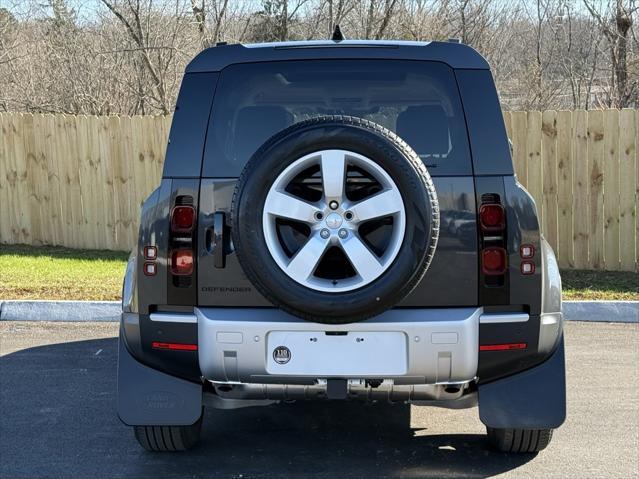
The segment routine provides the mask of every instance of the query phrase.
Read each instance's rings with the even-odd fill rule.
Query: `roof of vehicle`
[[[445,63],[455,69],[490,69],[487,61],[473,48],[457,42],[426,42],[374,40],[347,40],[337,41],[328,40],[324,41],[305,41],[250,44],[222,44],[202,51],[187,66],[186,73],[195,73],[219,71],[232,64],[271,61],[329,59],[376,59],[436,61]]]

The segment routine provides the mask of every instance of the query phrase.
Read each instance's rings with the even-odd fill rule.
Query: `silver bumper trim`
[[[526,322],[529,320],[529,315],[525,313],[485,313],[480,316],[480,323],[483,324],[505,323]]]
[[[399,309],[390,310],[372,319],[351,324],[331,325],[310,322],[295,317],[276,309],[195,308],[198,325],[199,356],[200,368],[204,377],[211,381],[225,383],[290,384],[313,385],[317,379],[327,379],[331,377],[344,377],[348,379],[392,379],[395,385],[460,383],[473,380],[477,372],[479,336],[479,319],[483,308]],[[378,351],[382,355],[406,354],[406,369],[403,374],[386,375],[372,369],[362,373],[361,363],[350,365],[340,354],[340,349],[335,349],[333,358],[326,359],[344,361],[344,371],[357,370],[358,374],[352,377],[346,373],[339,376],[311,374],[287,374],[285,366],[281,368],[279,374],[268,373],[267,366],[268,359],[274,352],[266,349],[270,332],[314,332],[322,334],[376,332],[401,332],[405,336],[406,344],[402,351]]]
[[[150,313],[150,321],[162,322],[181,323],[197,323],[197,316],[193,314],[175,313]]]

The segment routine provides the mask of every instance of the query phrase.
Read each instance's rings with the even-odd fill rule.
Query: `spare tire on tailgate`
[[[394,133],[375,123],[358,118],[341,116],[324,116],[300,122],[274,135],[253,155],[245,167],[236,186],[232,210],[232,236],[236,254],[247,277],[263,295],[277,307],[307,320],[330,324],[347,323],[365,319],[389,309],[409,294],[424,276],[435,251],[439,228],[439,208],[432,180],[419,156]]]

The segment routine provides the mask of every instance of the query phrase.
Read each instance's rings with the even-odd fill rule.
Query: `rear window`
[[[286,127],[303,120],[322,115],[348,115],[362,118],[378,123],[395,132],[415,150],[434,176],[472,174],[470,156],[463,112],[453,70],[445,64],[433,62],[373,60],[315,60],[305,61],[270,62],[232,65],[222,71],[213,102],[212,118],[207,135],[203,172],[203,177],[237,177],[253,153],[271,136]]]

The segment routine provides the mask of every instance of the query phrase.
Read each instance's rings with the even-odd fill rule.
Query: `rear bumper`
[[[202,372],[201,379],[212,383],[216,394],[208,395],[215,408],[231,408],[270,403],[275,400],[316,399],[340,399],[379,400],[458,408],[471,407],[479,401],[481,419],[489,427],[556,428],[565,418],[565,375],[563,340],[546,361],[523,372],[512,371],[501,380],[477,383],[480,325],[526,324],[530,319],[526,313],[485,313],[482,308],[392,310],[376,318],[364,322],[340,325],[327,325],[303,321],[274,309],[195,308],[194,314],[154,313],[147,318],[157,329],[167,330],[172,325],[190,326],[198,330],[199,342],[197,351],[166,351],[167,360],[174,361],[181,356],[191,356]],[[124,327],[121,331],[118,371],[118,412],[126,424],[186,424],[195,419],[202,402],[202,383],[181,380],[164,368],[144,364],[124,347]],[[327,362],[344,367],[339,374],[322,374],[313,369],[324,363],[326,356],[307,356],[308,374],[288,373],[284,363],[281,371],[270,370],[269,359],[273,357],[273,342],[269,343],[269,335],[285,342],[287,333],[321,338],[328,331],[345,340],[361,337],[372,339],[378,334],[403,337],[403,344],[394,342],[395,347],[380,348],[373,353],[390,360],[404,357],[405,367],[401,374],[387,374],[380,369],[362,370],[363,366],[382,363],[352,356],[354,349],[345,342],[338,342],[333,354],[338,360]],[[303,354],[302,350],[292,350],[293,355]],[[130,313],[131,318],[138,318],[137,314]]]
[[[362,322],[339,325],[331,325],[308,322],[274,309],[196,308],[198,331],[200,369],[204,378],[215,383],[295,384],[300,385],[316,384],[317,379],[343,378],[348,379],[378,379],[391,381],[396,385],[439,384],[457,384],[472,381],[477,373],[481,308],[427,309],[396,309]],[[380,337],[393,339],[372,353],[356,345],[357,338],[365,338],[367,333],[380,333]],[[293,360],[282,365],[272,361],[274,349],[286,340],[291,357],[304,357],[305,365]],[[397,367],[386,368],[383,361],[378,361],[376,355],[388,358],[389,363],[399,360]],[[299,341],[306,335],[297,333],[307,333],[311,342]],[[335,347],[331,352],[332,338],[336,338]]]

